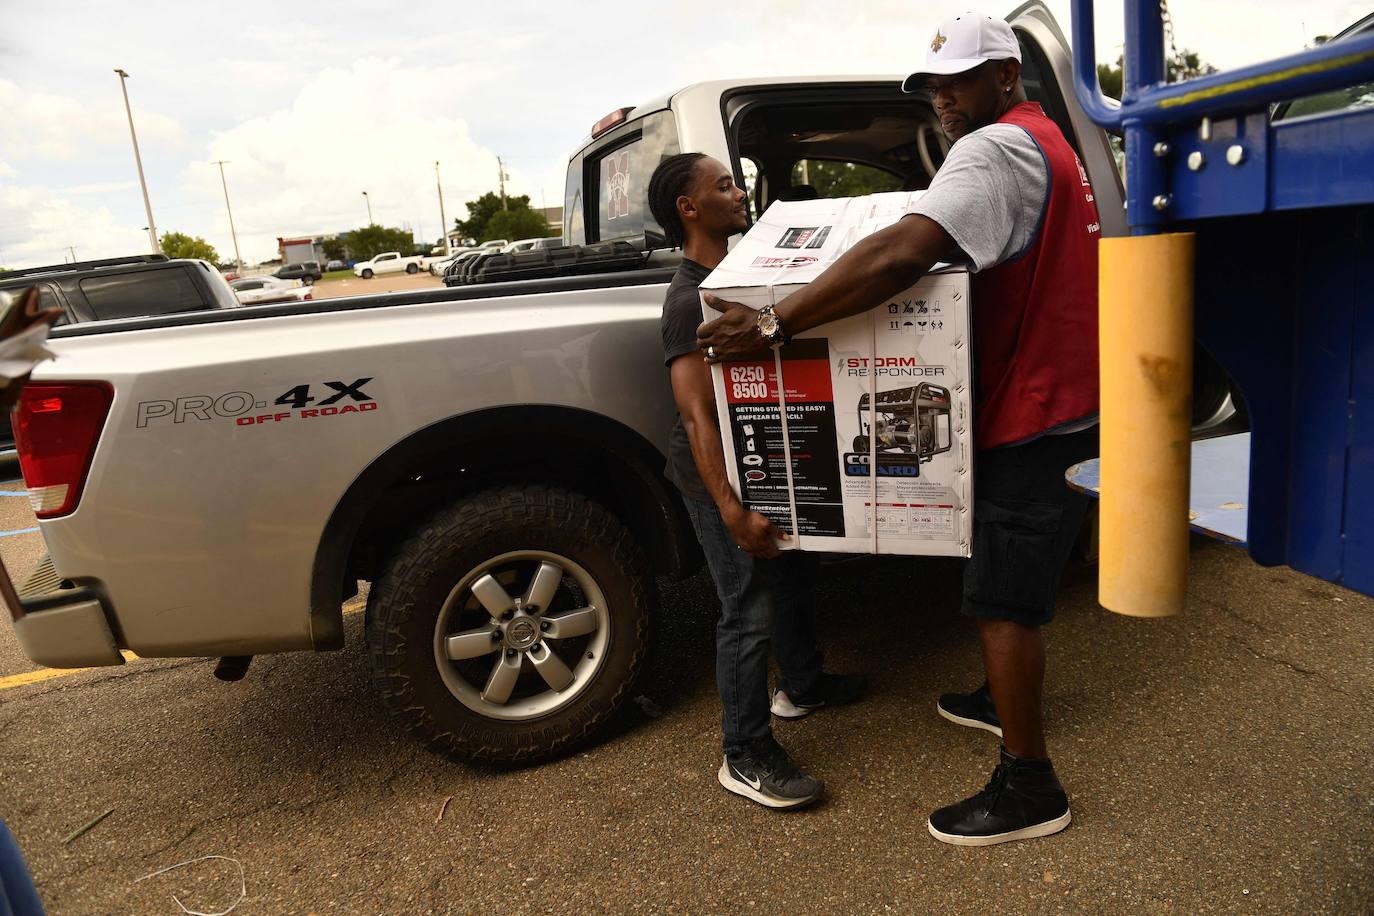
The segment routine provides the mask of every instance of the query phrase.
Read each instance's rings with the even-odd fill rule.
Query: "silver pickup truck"
[[[564,235],[575,246],[629,239],[644,255],[643,269],[80,325],[54,332],[55,359],[36,372],[17,416],[22,467],[50,556],[20,585],[14,627],[29,658],[50,666],[120,665],[122,648],[146,657],[220,656],[223,675],[240,675],[249,655],[344,646],[343,604],[369,581],[365,633],[376,685],[389,708],[431,749],[464,760],[523,761],[562,753],[596,733],[630,694],[646,657],[656,613],[655,577],[691,574],[700,560],[683,508],[661,471],[674,410],[660,349],[658,317],[676,253],[664,250],[643,192],[661,157],[692,149],[732,164],[756,214],[775,199],[819,194],[806,177],[857,169],[887,189],[925,187],[948,147],[926,100],[901,94],[896,75],[708,82],[603,118],[569,159]],[[1023,45],[1025,87],[1069,136],[1092,178],[1105,235],[1123,232],[1121,186],[1109,138],[1084,117],[1073,100],[1066,42],[1043,4],[1032,1],[1009,17]]]

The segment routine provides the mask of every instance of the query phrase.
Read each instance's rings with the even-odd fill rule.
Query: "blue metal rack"
[[[1121,104],[1105,99],[1097,82],[1091,1],[1072,0],[1076,92],[1079,103],[1098,125],[1125,133],[1127,157],[1127,216],[1133,235],[1185,230],[1196,234],[1195,318],[1197,339],[1231,375],[1244,395],[1251,423],[1247,548],[1262,565],[1284,565],[1374,595],[1374,106],[1291,117],[1272,117],[1279,103],[1374,80],[1374,28],[1278,60],[1166,85],[1163,16],[1158,0],[1126,0],[1125,74]]]
[[[1097,82],[1093,6],[1088,0],[1074,0],[1072,7],[1076,98],[1096,124],[1126,133],[1128,216],[1134,232],[1148,232],[1185,219],[1374,202],[1374,107],[1270,124],[1269,105],[1374,79],[1374,33],[1332,42],[1270,62],[1166,85],[1163,23],[1160,5],[1143,0],[1126,0],[1125,69],[1121,104],[1104,97]]]

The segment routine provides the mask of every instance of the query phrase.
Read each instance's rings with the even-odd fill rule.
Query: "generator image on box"
[[[951,398],[948,388],[930,383],[921,383],[915,386],[878,392],[870,420],[870,394],[862,394],[857,405],[860,433],[852,440],[855,455],[865,456],[875,448],[881,458],[893,453],[916,458],[911,476],[919,476],[919,465],[932,460],[934,456],[951,450],[954,439],[951,424]]]

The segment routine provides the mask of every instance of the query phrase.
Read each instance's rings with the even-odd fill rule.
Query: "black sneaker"
[[[1049,761],[1021,760],[1002,749],[1000,762],[987,786],[978,794],[957,804],[939,809],[930,815],[928,825],[929,833],[941,842],[963,846],[986,846],[1017,840],[1047,836],[1065,829],[1071,821],[1068,799]]]
[[[843,675],[822,673],[807,694],[792,697],[781,688],[774,692],[770,708],[773,715],[785,719],[799,719],[822,707],[847,705],[862,698],[867,692],[868,687],[866,679],[860,675]]]
[[[726,756],[718,773],[719,783],[729,791],[747,798],[767,807],[782,809],[799,807],[813,802],[821,796],[825,787],[820,780],[811,777],[796,767],[781,747],[773,741],[771,747],[762,748],[758,751]]]
[[[954,723],[966,726],[986,730],[1002,738],[1002,728],[986,681],[981,687],[971,693],[948,693],[941,696],[937,703],[937,711],[939,715]]]

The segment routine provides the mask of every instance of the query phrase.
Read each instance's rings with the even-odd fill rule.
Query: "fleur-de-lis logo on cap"
[[[947,37],[943,36],[938,30],[931,43],[931,48],[932,52],[938,53],[947,41]]]

